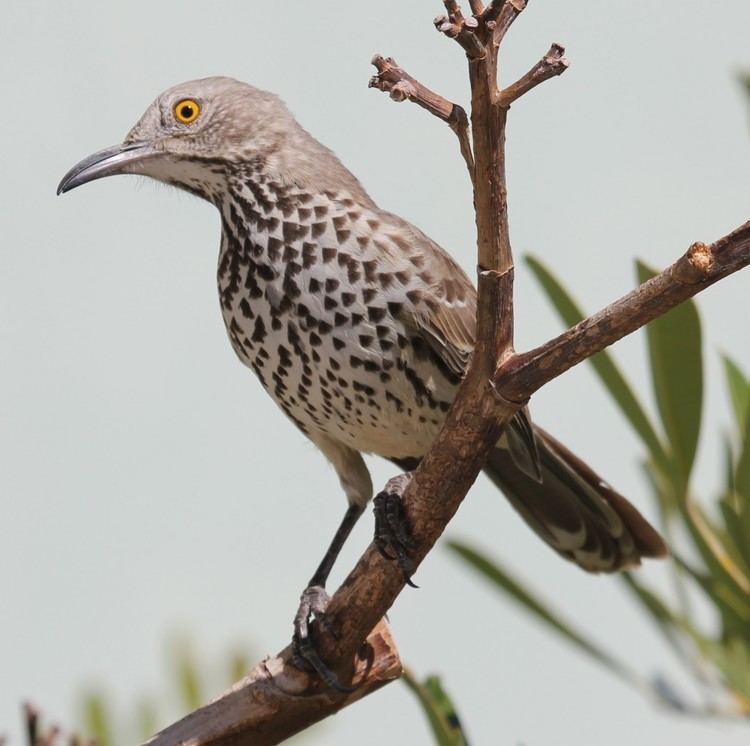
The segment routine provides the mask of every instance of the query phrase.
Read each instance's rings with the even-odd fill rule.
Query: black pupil
[[[193,105],[186,104],[181,107],[180,112],[184,119],[188,119],[192,117],[194,112]]]

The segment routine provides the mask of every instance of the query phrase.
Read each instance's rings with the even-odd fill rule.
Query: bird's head
[[[275,95],[227,77],[213,77],[179,84],[162,93],[149,107],[122,143],[95,153],[76,164],[62,179],[57,190],[59,194],[96,179],[117,174],[136,174],[148,176],[208,196],[217,182],[223,179],[227,170],[260,160],[277,160],[269,166],[284,170],[283,151],[289,147],[289,138],[305,134],[281,100]]]

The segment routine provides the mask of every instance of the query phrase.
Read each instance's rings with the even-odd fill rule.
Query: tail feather
[[[542,479],[534,479],[522,465],[517,464],[507,439],[502,439],[490,456],[484,471],[507,496],[513,506],[536,533],[558,553],[589,572],[611,572],[639,565],[642,557],[666,557],[668,551],[663,539],[633,505],[616,492],[587,465],[541,428],[533,426]]]

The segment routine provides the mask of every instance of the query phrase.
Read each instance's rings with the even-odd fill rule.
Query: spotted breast
[[[325,191],[317,194],[271,181],[257,165],[253,170],[233,180],[221,207],[223,230],[218,279],[223,316],[232,345],[242,361],[251,368],[280,407],[307,435],[319,430],[355,449],[394,458],[419,457],[427,451],[454,397],[473,340],[465,329],[466,349],[453,354],[453,364],[436,354],[418,323],[434,314],[438,301],[464,307],[473,315],[473,295],[464,291],[471,284],[448,255],[441,259],[451,274],[436,279],[427,265],[419,244],[430,240],[401,220],[348,192]],[[435,329],[435,343],[446,346]]]

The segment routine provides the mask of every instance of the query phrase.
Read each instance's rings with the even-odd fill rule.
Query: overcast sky
[[[53,193],[60,176],[85,154],[119,141],[159,91],[183,80],[221,73],[279,92],[307,129],[336,151],[381,205],[410,219],[452,252],[468,272],[475,265],[472,206],[465,171],[450,130],[412,105],[397,105],[366,87],[373,52],[392,55],[413,74],[451,99],[467,102],[466,68],[459,48],[435,33],[430,20],[443,8],[437,0],[234,2],[42,2],[6,0],[0,25],[3,157],[0,195],[0,729],[18,734],[18,703],[29,696],[56,720],[71,723],[83,686],[102,682],[123,714],[140,697],[165,691],[165,641],[180,632],[191,636],[206,667],[217,667],[231,645],[247,646],[256,658],[286,645],[298,597],[340,518],[345,504],[333,472],[279,412],[227,344],[214,287],[219,224],[213,208],[187,195],[131,177],[101,181],[58,199]],[[504,53],[506,82],[523,72],[555,41],[566,44],[572,68],[513,107],[508,133],[511,228],[516,253],[542,256],[591,311],[632,287],[634,256],[664,266],[695,240],[714,240],[750,217],[750,123],[735,73],[750,64],[748,0],[560,3],[536,0],[514,27]],[[418,572],[419,591],[406,590],[390,614],[403,659],[420,675],[439,671],[456,699],[475,744],[723,744],[747,743],[748,729],[667,715],[558,641],[437,548]],[[603,644],[646,674],[660,671],[684,685],[680,668],[613,578],[588,577],[547,550],[482,478],[447,533],[471,540],[507,563]],[[532,402],[534,417],[580,453],[652,518],[656,513],[637,465],[643,450],[585,367],[546,387]],[[701,295],[709,379],[697,487],[711,497],[719,484],[718,432],[729,423],[717,352],[729,351],[750,370],[747,326],[749,275],[740,273]],[[431,744],[418,707],[401,684],[394,684],[329,721],[309,742],[329,745]],[[517,345],[526,348],[559,331],[558,322],[523,265],[517,275]],[[617,357],[649,402],[642,334],[617,345]],[[369,514],[355,532],[332,578],[339,581],[372,536]],[[664,586],[664,568],[650,564],[640,577]],[[393,469],[373,459],[374,482],[382,485]]]

